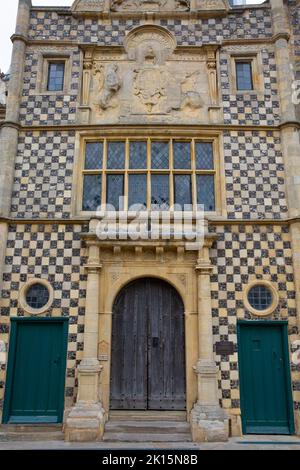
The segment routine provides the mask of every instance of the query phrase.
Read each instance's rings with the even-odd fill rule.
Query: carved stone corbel
[[[218,103],[218,97],[217,76],[217,72],[216,51],[214,50],[208,50],[207,53],[207,68],[208,74],[209,88],[211,101],[212,105],[217,105]]]

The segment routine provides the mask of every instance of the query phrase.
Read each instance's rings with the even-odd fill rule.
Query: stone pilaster
[[[204,247],[201,251],[201,255],[195,268],[198,275],[198,317],[199,359],[194,369],[198,379],[198,399],[191,413],[191,423],[193,440],[197,442],[228,441],[228,418],[224,410],[221,409],[218,398],[218,385],[217,378],[218,370],[214,359],[213,346],[213,335],[212,316],[211,297],[210,276],[213,268],[209,260],[209,248],[212,241],[206,240]]]
[[[272,15],[273,21],[273,32],[276,39],[275,46],[277,69],[277,75],[281,112],[281,118],[282,126],[281,133],[282,149],[284,161],[286,187],[289,217],[295,219],[291,221],[291,227],[290,231],[291,235],[295,285],[296,291],[296,298],[298,321],[298,330],[300,330],[300,224],[299,220],[300,214],[300,167],[299,150],[300,146],[299,129],[295,124],[297,120],[296,106],[293,102],[293,84],[294,76],[292,68],[292,59],[288,41],[289,37],[289,25],[283,0],[271,0]],[[297,410],[295,417],[296,432],[300,435],[300,414]]]
[[[10,212],[11,197],[14,173],[14,164],[17,151],[18,135],[18,125],[20,101],[22,91],[23,73],[25,60],[26,42],[28,32],[30,17],[31,0],[19,0],[18,12],[16,29],[15,33],[12,37],[13,47],[10,74],[10,79],[8,87],[8,93],[6,111],[6,118],[2,128],[0,146],[0,157],[1,161],[0,170],[0,216],[8,216]]]
[[[102,368],[98,360],[98,339],[99,317],[100,281],[100,274],[102,267],[100,261],[100,250],[96,243],[89,242],[89,255],[88,264],[86,267],[88,275],[87,281],[86,305],[83,359],[78,368],[78,392],[76,405],[72,409],[67,419],[65,427],[65,439],[68,441],[88,441],[101,440],[104,432],[105,414],[99,396],[100,380],[100,376]]]

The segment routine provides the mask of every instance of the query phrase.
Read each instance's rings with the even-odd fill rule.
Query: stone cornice
[[[17,41],[21,41],[25,43],[27,46],[28,42],[28,38],[26,36],[19,34],[13,34],[10,39],[11,39],[12,44],[13,43]]]
[[[68,219],[54,218],[44,218],[42,217],[37,219],[33,218],[19,218],[0,216],[0,223],[23,225],[27,224],[32,225],[37,225],[41,224],[50,225],[86,225],[90,222],[90,217],[83,218],[78,216],[78,218],[74,217]],[[208,218],[208,225],[211,226],[234,225],[288,225],[296,224],[300,223],[300,214],[299,217],[292,218],[276,219],[229,219],[220,217]],[[212,232],[211,235],[215,235]]]

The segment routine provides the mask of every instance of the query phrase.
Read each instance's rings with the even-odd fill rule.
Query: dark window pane
[[[272,292],[266,286],[262,285],[259,285],[252,287],[249,292],[248,297],[249,304],[254,308],[261,311],[265,310],[271,306],[273,298],[272,296]]]
[[[179,204],[183,207],[186,204],[192,205],[192,201],[191,177],[190,175],[175,175],[174,178],[175,203],[175,204]]]
[[[201,142],[197,142],[195,147],[196,153],[196,169],[202,169],[204,170],[209,169],[213,169],[214,167],[213,150],[213,144],[211,143]]]
[[[83,211],[96,211],[99,206],[100,206],[101,202],[101,175],[84,175],[83,202]]]
[[[169,175],[152,175],[151,180],[151,204],[154,208],[162,210],[169,210]]]
[[[129,210],[133,204],[141,204],[147,207],[147,174],[129,174],[129,183],[128,206]]]
[[[49,63],[48,76],[48,85],[47,89],[50,91],[62,91],[64,87],[64,77],[65,63],[63,62],[51,62]]]
[[[174,142],[173,148],[174,158],[174,168],[177,169],[190,169],[191,167],[191,144],[187,142]]]
[[[46,286],[38,283],[36,284],[31,286],[28,290],[26,294],[26,302],[28,306],[34,309],[40,309],[44,307],[48,303],[49,299],[49,292]]]
[[[152,168],[153,169],[168,169],[169,167],[169,143],[167,142],[152,142],[151,148]]]
[[[112,205],[115,209],[116,211],[124,209],[122,208],[124,207],[120,207],[120,197],[124,196],[124,175],[116,174],[115,175],[109,174],[111,175],[107,175],[107,204],[108,204]]]
[[[215,198],[214,179],[214,175],[197,175],[197,200],[198,204],[204,205],[204,211],[215,211]]]
[[[86,143],[86,148],[85,169],[102,169],[103,161],[103,145],[102,141],[97,143]]]
[[[130,169],[146,169],[147,167],[147,142],[141,142],[135,141],[137,142],[130,142]]]
[[[252,90],[253,88],[252,71],[252,65],[250,61],[245,61],[247,62],[236,62],[236,68],[237,86],[237,90]]]
[[[109,142],[108,145],[107,167],[109,169],[123,169],[125,166],[125,143],[123,142]]]

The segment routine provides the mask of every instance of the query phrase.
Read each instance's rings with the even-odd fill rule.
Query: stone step
[[[61,432],[52,432],[48,433],[44,432],[28,432],[24,433],[18,432],[0,432],[0,442],[17,441],[60,441],[64,440],[64,434]]]
[[[106,424],[105,429],[106,432],[110,432],[137,433],[158,433],[162,434],[167,433],[167,434],[172,433],[176,434],[179,433],[185,433],[185,434],[190,432],[190,426],[187,422],[167,421],[145,421],[141,420],[129,421],[122,421],[111,420]]]
[[[122,420],[127,421],[142,420],[143,422],[148,421],[177,421],[182,422],[186,421],[187,415],[186,411],[143,411],[129,410],[131,411],[123,410],[116,411],[110,411],[109,416],[109,420],[117,420],[121,421]]]
[[[176,434],[166,433],[160,434],[162,433],[133,433],[105,432],[103,440],[106,442],[144,442],[142,443],[151,442],[191,442],[192,440],[190,433],[180,433]]]
[[[60,424],[46,425],[48,424],[24,425],[15,425],[10,424],[6,425],[0,425],[0,442],[15,441],[51,441],[64,440],[64,435],[62,431],[62,425]]]

